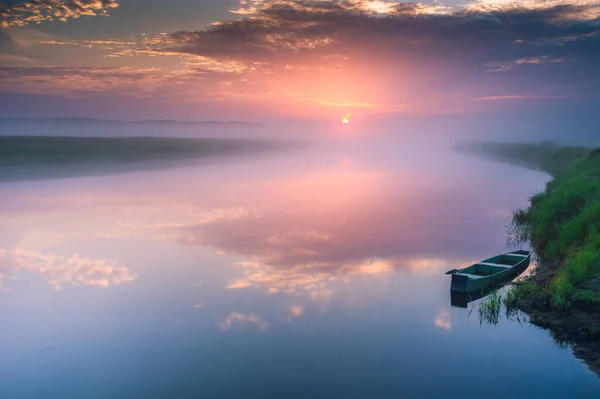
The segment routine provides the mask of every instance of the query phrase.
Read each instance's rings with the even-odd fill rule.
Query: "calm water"
[[[450,307],[449,278],[442,272],[504,251],[506,217],[547,181],[545,175],[452,153],[446,145],[381,138],[374,141],[342,140],[297,153],[265,155],[237,162],[219,161],[177,169],[106,176],[0,184],[0,315],[0,398],[177,397],[309,398],[490,397],[591,398],[600,396],[600,380],[566,349],[558,348],[547,332],[524,323],[504,320],[497,326],[480,325],[477,310]]]

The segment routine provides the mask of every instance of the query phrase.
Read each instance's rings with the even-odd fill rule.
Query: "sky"
[[[2,0],[0,8],[0,116],[28,117],[77,116],[120,119],[247,120],[253,121],[313,119],[355,123],[377,120],[424,120],[445,116],[485,120],[487,114],[518,119],[530,114],[553,125],[567,119],[566,126],[589,128],[598,118],[596,110],[600,89],[600,0],[503,1],[499,0],[418,3],[368,0],[169,0],[44,0],[26,1]]]

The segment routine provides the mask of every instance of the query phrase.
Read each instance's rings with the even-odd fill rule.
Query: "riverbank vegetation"
[[[0,167],[10,167],[36,165],[46,166],[56,164],[78,164],[96,162],[118,163],[143,161],[172,158],[178,159],[191,158],[219,155],[229,153],[243,153],[264,151],[276,148],[284,147],[284,143],[275,141],[242,139],[192,138],[145,137],[92,137],[26,136],[0,136]]]
[[[558,310],[570,310],[573,306],[587,308],[600,306],[600,150],[587,150],[585,157],[583,149],[557,148],[555,154],[561,162],[562,170],[556,164],[552,168],[553,178],[546,186],[545,190],[532,196],[528,208],[514,211],[512,221],[511,238],[515,243],[529,242],[537,255],[539,265],[536,275],[527,281],[514,287],[506,297],[508,306],[515,306],[525,298]]]
[[[504,295],[503,302],[508,313],[518,308],[529,314],[531,323],[550,329],[556,339],[575,343],[574,354],[586,361],[592,370],[600,374],[600,149],[595,150],[578,147],[561,147],[547,143],[537,145],[533,144],[479,143],[461,148],[500,160],[547,172],[553,177],[546,185],[545,190],[530,197],[528,208],[514,210],[509,233],[509,244],[518,245],[529,242],[537,257],[537,267],[532,275],[516,283]],[[494,298],[484,301],[484,309],[498,301]]]
[[[561,147],[551,143],[533,144],[499,143],[467,143],[459,145],[459,149],[477,153],[493,159],[512,163],[543,171],[551,175],[553,179],[547,183],[545,190],[530,197],[528,208],[513,211],[512,225],[509,229],[509,244],[516,246],[529,241],[538,258],[537,274],[517,285],[506,294],[507,305],[512,306],[525,299],[532,299],[558,310],[567,310],[574,306],[594,307],[600,305],[600,149],[594,150],[581,147]]]

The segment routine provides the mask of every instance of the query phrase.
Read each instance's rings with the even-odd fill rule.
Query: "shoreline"
[[[600,150],[582,147],[566,147],[548,143],[533,144],[525,143],[472,142],[459,144],[456,148],[460,152],[481,156],[487,159],[511,164],[546,173],[551,177],[543,192],[531,195],[528,208],[514,211],[509,241],[516,244],[528,242],[541,259],[535,272],[510,289],[502,301],[508,310],[519,310],[529,315],[529,323],[548,330],[559,345],[570,344],[574,356],[584,362],[590,370],[600,377],[600,225],[599,221],[600,201]]]

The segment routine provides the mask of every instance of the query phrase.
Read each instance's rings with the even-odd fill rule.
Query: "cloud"
[[[511,69],[517,66],[522,65],[536,65],[548,63],[555,63],[564,62],[564,59],[560,58],[550,58],[546,56],[541,56],[537,57],[531,57],[523,58],[512,61],[505,63],[492,63],[488,66],[495,67],[495,69],[491,69],[490,72],[503,72]]]
[[[199,78],[203,73],[193,69],[175,70],[152,67],[43,67],[36,66],[28,67],[19,66],[15,67],[0,67],[0,90],[12,93],[26,93],[30,94],[51,93],[55,95],[73,98],[92,97],[100,94],[111,95],[115,97],[123,96],[160,101],[170,98],[181,103],[192,102],[210,98],[219,82],[207,82]]]
[[[220,326],[222,330],[227,331],[234,327],[243,328],[254,327],[260,331],[265,331],[269,328],[269,324],[264,321],[260,318],[254,314],[249,314],[237,313],[235,312],[228,315],[223,321]]]
[[[0,287],[4,280],[22,271],[28,271],[40,274],[46,278],[48,283],[56,289],[61,289],[65,286],[79,286],[106,287],[130,282],[138,278],[128,268],[121,266],[118,262],[101,259],[94,259],[80,256],[76,254],[70,255],[61,255],[49,252],[45,253],[33,250],[17,249],[12,250],[0,249]]]
[[[474,98],[473,101],[488,101],[511,100],[522,100],[543,99],[563,99],[567,97],[563,96],[553,96],[531,95],[502,95],[500,96],[489,96]]]
[[[156,87],[156,79],[162,80],[166,77],[158,69],[150,68],[103,68],[81,67],[0,67],[0,86],[2,90],[10,92],[29,93],[52,92],[56,94],[62,94],[76,96],[117,90],[134,93],[138,96],[142,96],[152,88]],[[142,82],[146,83],[151,86],[144,86]]]
[[[100,49],[107,50],[125,49],[138,43],[134,41],[122,41],[117,39],[99,40],[57,40],[53,39],[51,40],[42,40],[38,41],[38,44],[55,45],[63,45],[83,47],[91,48],[95,47],[99,47]]]
[[[452,11],[444,7],[430,7],[415,3],[390,3],[383,19],[373,11],[372,1],[359,0],[333,1],[278,0],[249,2],[242,10],[246,17],[234,20],[221,21],[206,30],[177,32],[167,37],[163,46],[173,51],[207,56],[228,57],[242,59],[271,59],[276,61],[284,57],[299,53],[308,54],[349,56],[372,49],[380,55],[390,48],[402,51],[412,50],[421,53],[435,49],[441,51],[430,56],[468,56],[467,50],[479,50],[471,57],[480,57],[487,46],[493,43],[505,48],[495,48],[494,52],[518,47],[516,41],[541,42],[564,39],[569,41],[598,33],[599,29],[595,21],[599,15],[593,11],[600,10],[598,3],[520,2],[499,5],[489,2],[470,3],[464,8]]]
[[[32,58],[28,48],[34,39],[36,41],[45,35],[35,30],[23,30],[9,34],[7,30],[3,29],[0,29],[0,66],[21,67],[38,66],[43,63]]]
[[[108,11],[113,8],[117,8],[119,5],[117,0],[34,0],[27,2],[7,7],[0,4],[0,28],[19,27],[51,21],[60,21],[65,22],[70,19],[76,19],[85,16],[103,16],[108,15]]]
[[[62,39],[46,38],[40,39],[36,43],[40,45],[69,46],[93,49],[98,49],[106,53],[106,58],[119,59],[136,56],[155,57],[174,57],[182,63],[179,73],[192,70],[195,71],[203,71],[227,73],[239,73],[257,69],[251,65],[246,65],[235,61],[219,60],[203,56],[160,50],[157,47],[163,46],[170,42],[165,32],[155,36],[149,36],[145,34],[134,35],[125,40],[116,38],[89,40]],[[173,69],[172,74],[177,72]]]
[[[151,51],[202,57],[217,62],[233,62],[254,67],[254,73],[239,73],[262,88],[268,87],[290,97],[309,99],[320,107],[324,104],[346,108],[369,108],[371,104],[377,104],[368,112],[387,108],[388,112],[406,112],[408,104],[414,110],[432,111],[442,105],[446,107],[462,107],[455,101],[457,92],[463,99],[483,97],[480,92],[526,87],[532,94],[529,98],[534,99],[541,90],[540,99],[564,93],[563,82],[573,82],[571,90],[592,91],[583,84],[586,78],[593,78],[600,64],[598,55],[600,48],[599,3],[595,1],[503,2],[481,1],[470,3],[460,9],[411,3],[387,3],[363,0],[331,1],[278,0],[272,1],[245,1],[242,7],[234,12],[242,15],[238,19],[219,21],[204,30],[176,32],[160,38]],[[545,67],[541,70],[519,69],[517,77],[500,78],[489,74],[491,65],[497,67],[491,71],[511,69],[523,65]],[[569,66],[561,66],[564,59],[569,59]],[[239,84],[231,90],[242,90]]]
[[[534,2],[477,1],[454,7],[368,0],[323,1],[293,0],[257,0],[243,2],[230,19],[218,21],[203,29],[118,38],[113,37],[83,40],[48,38],[38,41],[43,45],[82,47],[79,51],[96,51],[119,68],[58,68],[0,71],[0,90],[12,93],[49,93],[76,98],[101,92],[155,100],[176,107],[183,103],[207,102],[232,105],[251,104],[267,112],[298,116],[338,116],[348,113],[373,114],[472,112],[510,104],[479,99],[516,97],[515,93],[530,100],[594,96],[598,90],[597,70],[600,66],[600,3],[595,0],[574,0]],[[117,2],[92,2],[106,8],[116,6]],[[19,65],[20,60],[11,58],[7,63]]]

